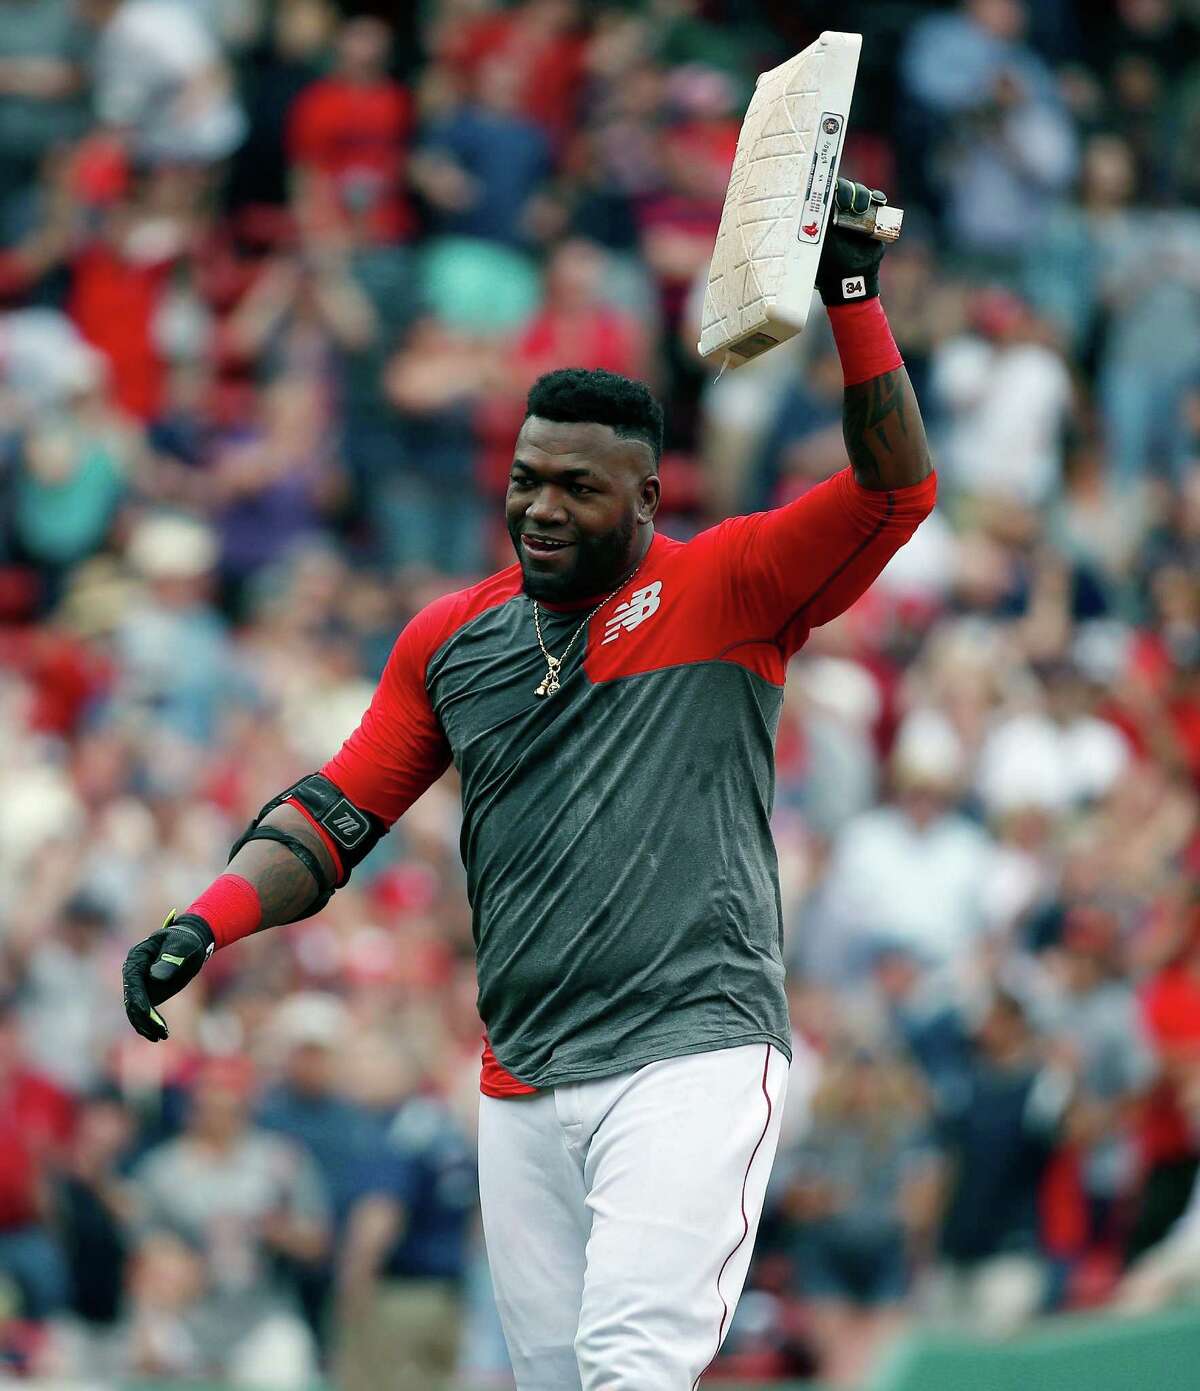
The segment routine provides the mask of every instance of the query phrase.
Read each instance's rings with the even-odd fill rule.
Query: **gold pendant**
[[[540,697],[556,694],[560,688],[560,684],[557,673],[561,664],[560,660],[547,655],[548,672],[546,676],[535,690],[535,694]]]

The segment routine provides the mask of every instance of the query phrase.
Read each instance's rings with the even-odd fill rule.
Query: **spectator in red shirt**
[[[1181,1103],[1181,1094],[1200,1077],[1200,899],[1190,907],[1190,921],[1184,926],[1182,946],[1177,955],[1149,979],[1142,991],[1142,1006],[1148,1034],[1161,1060],[1162,1078],[1150,1098],[1142,1128],[1143,1158],[1146,1172],[1141,1204],[1129,1242],[1128,1255],[1137,1256],[1162,1239],[1185,1208],[1200,1167],[1198,1138]]]
[[[73,262],[69,312],[83,337],[103,354],[109,366],[112,395],[116,405],[139,421],[148,421],[157,413],[163,398],[166,362],[156,334],[156,322],[169,288],[172,269],[183,248],[177,228],[164,234],[132,206],[123,204],[109,212],[100,235],[83,247]]]
[[[553,253],[545,274],[545,302],[536,316],[521,330],[507,358],[507,379],[501,391],[485,402],[479,418],[479,427],[488,445],[484,483],[492,491],[504,489],[511,461],[511,441],[523,417],[525,394],[540,374],[569,364],[642,378],[648,370],[648,348],[645,328],[633,315],[605,299],[602,292],[606,261],[602,249],[578,237],[560,244]]]
[[[520,393],[524,394],[540,374],[561,366],[581,364],[639,378],[647,372],[647,344],[643,326],[633,315],[604,299],[602,290],[605,267],[604,253],[585,239],[573,238],[558,245],[546,271],[546,300],[539,314],[521,331],[516,348]]]
[[[45,1225],[48,1179],[57,1161],[61,1159],[73,1126],[73,1103],[56,1085],[30,1068],[22,1050],[16,1003],[10,998],[0,1001],[0,1275],[18,1287],[23,1317],[38,1321],[64,1307],[68,1293],[66,1268],[61,1250]]]
[[[141,425],[156,418],[163,406],[170,363],[203,359],[209,351],[212,322],[208,300],[215,292],[220,250],[203,177],[188,167],[165,167],[136,173],[112,146],[93,145],[71,173],[71,191],[81,241],[70,261],[70,292],[65,306],[80,335],[106,358],[112,404]]]
[[[345,22],[338,36],[335,71],[306,88],[294,103],[288,123],[287,148],[301,178],[301,196],[312,198],[325,210],[372,208],[371,230],[379,241],[403,240],[413,233],[413,217],[404,192],[405,156],[412,125],[411,101],[407,90],[388,76],[392,34],[381,19],[360,16]]]

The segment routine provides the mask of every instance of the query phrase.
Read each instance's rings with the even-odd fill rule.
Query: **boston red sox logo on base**
[[[628,601],[619,605],[605,625],[605,636],[601,645],[605,645],[617,639],[623,631],[632,630],[654,614],[660,606],[661,581],[655,581],[650,584],[635,590]]]

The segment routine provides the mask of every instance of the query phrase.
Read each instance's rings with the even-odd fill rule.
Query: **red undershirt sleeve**
[[[369,706],[356,730],[348,737],[337,754],[320,769],[355,806],[374,814],[390,826],[441,776],[451,761],[450,749],[430,702],[425,683],[428,662],[445,636],[444,605],[440,600],[415,616],[398,637]]]
[[[724,600],[742,637],[774,640],[789,655],[801,646],[809,630],[836,617],[860,598],[933,507],[936,495],[936,475],[908,488],[880,491],[861,488],[848,467],[793,502],[775,510],[730,519],[715,530],[724,579]]]

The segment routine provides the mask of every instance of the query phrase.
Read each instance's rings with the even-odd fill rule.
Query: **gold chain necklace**
[[[552,656],[545,645],[540,624],[540,607],[536,599],[533,600],[533,615],[538,645],[547,665],[547,674],[535,689],[535,694],[541,698],[555,694],[560,690],[559,670],[577,640],[593,618],[636,574],[640,566],[640,561],[617,587],[592,608],[575,630],[559,658]]]

